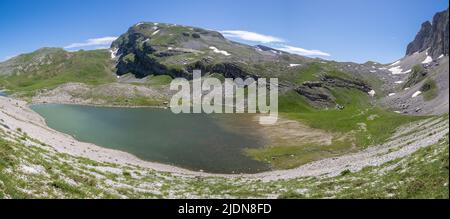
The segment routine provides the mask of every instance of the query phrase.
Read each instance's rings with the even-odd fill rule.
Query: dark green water
[[[150,108],[118,108],[52,104],[43,104],[41,105],[33,105],[32,109],[45,118],[49,127],[73,136],[78,140],[93,143],[105,147],[125,151],[135,155],[141,159],[169,164],[194,170],[203,170],[207,172],[222,173],[249,173],[260,172],[269,169],[266,164],[253,160],[242,153],[242,149],[248,147],[260,147],[264,144],[263,140],[251,133],[255,130],[248,122],[242,122],[241,118],[231,114],[216,115],[196,114],[174,114],[169,110]]]

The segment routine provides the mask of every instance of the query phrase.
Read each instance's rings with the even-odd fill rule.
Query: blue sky
[[[33,51],[42,47],[68,47],[72,49],[104,47],[114,38],[123,33],[132,25],[142,21],[152,21],[197,26],[226,32],[236,40],[252,44],[265,44],[295,52],[316,55],[323,58],[340,61],[364,62],[370,60],[386,63],[396,60],[403,56],[407,45],[414,37],[423,21],[431,19],[436,12],[444,10],[448,7],[448,0],[239,0],[146,0],[39,0],[0,0],[0,60],[19,54]]]

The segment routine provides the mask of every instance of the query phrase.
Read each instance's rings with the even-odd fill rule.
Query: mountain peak
[[[231,41],[225,38],[220,32],[201,28],[174,24],[147,22],[140,22],[127,29],[129,30],[111,44],[112,51],[117,51],[117,73],[120,75],[131,73],[140,78],[150,75],[168,74],[173,77],[191,77],[192,69],[200,69],[204,72],[217,73],[232,77],[240,77],[255,76],[266,70],[269,75],[269,69],[261,69],[261,63],[270,63],[271,66],[276,66],[281,70],[292,63],[301,63],[308,59],[297,55],[294,55],[264,46],[252,46]]]

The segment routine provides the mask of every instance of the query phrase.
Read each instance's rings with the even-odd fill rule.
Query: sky
[[[70,50],[104,48],[109,46],[112,40],[124,33],[131,26],[142,21],[169,23],[194,26],[221,31],[227,38],[252,45],[262,44],[298,54],[338,61],[349,61],[362,63],[370,60],[385,63],[390,63],[404,56],[407,44],[413,40],[423,22],[431,19],[435,13],[448,8],[448,0],[158,0],[15,0],[0,0],[0,60],[5,60],[16,55],[33,51],[42,47],[61,47]]]

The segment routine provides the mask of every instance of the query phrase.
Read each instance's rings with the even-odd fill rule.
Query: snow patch
[[[289,64],[289,67],[293,67],[300,66],[302,64]]]
[[[376,93],[374,90],[371,90],[367,93],[372,97],[374,97]]]
[[[427,56],[426,59],[421,63],[423,64],[427,64],[432,62],[433,60],[431,56]]]
[[[370,70],[371,73],[376,73],[376,70]]]
[[[115,59],[117,56],[118,49],[116,48],[114,49],[109,50],[111,54],[111,59]]]
[[[390,66],[395,66],[399,64],[400,64],[401,61],[399,60],[389,65]]]
[[[212,50],[213,50],[214,53],[217,53],[222,54],[226,56],[230,56],[232,54],[230,54],[226,51],[217,49],[216,47],[210,46],[212,47],[208,47]]]
[[[136,27],[141,25],[145,23],[142,22],[140,22],[135,25]]]
[[[160,30],[156,30],[156,31],[152,33],[152,36],[157,35],[155,34],[159,33]]]
[[[405,82],[403,81],[396,81],[393,83],[397,84],[401,84]]]
[[[420,91],[416,91],[412,96],[412,98],[414,98],[418,96],[423,92]]]
[[[275,54],[279,55],[283,54],[280,52],[275,50],[271,50],[271,52]]]
[[[396,95],[396,93],[389,93],[388,96],[390,97]]]
[[[396,66],[398,67],[393,67],[389,69],[388,69],[391,73],[395,75],[396,74],[405,74],[410,72],[410,70],[403,72],[403,68],[402,70],[401,66]]]
[[[440,59],[444,57],[444,54],[442,54],[437,58]]]

